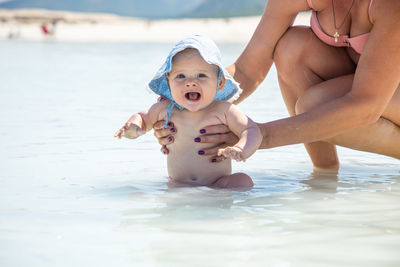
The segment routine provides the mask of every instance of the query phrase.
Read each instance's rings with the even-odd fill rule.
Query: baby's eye
[[[201,73],[197,76],[200,78],[204,78],[208,76],[207,75],[203,73]]]
[[[179,79],[181,79],[185,78],[185,75],[183,74],[178,74],[176,77]]]

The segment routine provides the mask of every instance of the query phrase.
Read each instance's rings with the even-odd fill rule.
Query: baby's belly
[[[218,163],[212,163],[210,160],[210,156],[199,156],[197,153],[198,150],[192,147],[192,149],[173,150],[171,149],[167,159],[168,170],[168,174],[171,179],[177,182],[195,185],[211,185],[221,177],[226,175],[230,175],[232,170],[231,167],[231,159],[226,159]]]

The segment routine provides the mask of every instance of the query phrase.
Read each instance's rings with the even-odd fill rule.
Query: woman
[[[258,124],[264,137],[260,148],[271,148],[291,144],[304,143],[315,167],[320,168],[338,168],[339,162],[334,144],[360,150],[400,158],[400,1],[396,0],[269,0],[257,29],[246,48],[234,64],[227,68],[244,91],[236,103],[241,102],[253,92],[266,76],[273,62],[276,66],[282,94],[291,117],[271,122]],[[232,142],[233,135],[223,124],[204,128],[199,141],[218,145],[204,151],[204,155],[215,155],[218,148]],[[297,13],[313,9],[311,28],[291,26]],[[169,129],[161,130],[162,121],[154,126],[156,136],[162,146],[174,141]],[[214,161],[220,161],[224,158],[214,156]],[[163,146],[164,154],[168,152]]]

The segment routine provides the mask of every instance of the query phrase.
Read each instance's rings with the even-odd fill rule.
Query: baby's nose
[[[186,87],[196,87],[197,85],[197,84],[194,80],[190,79],[186,82]]]

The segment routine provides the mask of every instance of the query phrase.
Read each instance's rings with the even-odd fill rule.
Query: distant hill
[[[187,12],[181,15],[183,16],[192,17],[226,17],[249,16],[260,15],[263,13],[267,0],[204,0],[198,6]]]
[[[36,8],[52,10],[59,10],[81,12],[93,12],[110,13],[123,16],[149,18],[147,19],[167,18],[190,17],[224,17],[243,16],[258,15],[262,14],[265,4],[267,0],[173,0],[81,0],[8,0],[10,1],[0,0],[0,8],[8,9],[29,8]]]

